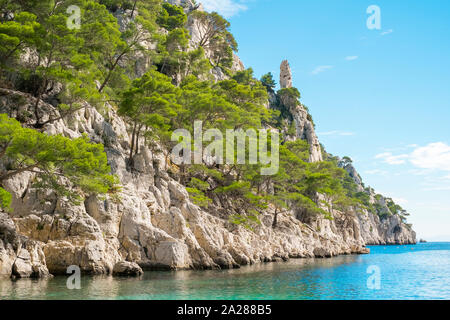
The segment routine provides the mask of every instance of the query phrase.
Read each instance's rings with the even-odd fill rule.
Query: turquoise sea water
[[[114,278],[106,276],[93,277],[89,276],[82,277],[80,290],[69,290],[66,286],[67,277],[58,277],[48,280],[0,280],[0,299],[224,299],[343,299],[347,300],[358,299],[450,299],[450,243],[427,243],[414,246],[371,246],[371,255],[362,255],[342,256],[329,259],[297,259],[282,263],[269,263],[232,270],[216,271],[146,272],[142,278]],[[375,289],[376,285],[374,270],[379,271],[380,289]]]

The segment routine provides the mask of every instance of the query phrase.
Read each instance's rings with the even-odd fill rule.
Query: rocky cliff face
[[[293,139],[302,139],[307,141],[310,146],[310,162],[319,162],[323,160],[320,143],[315,131],[314,125],[305,107],[295,99],[282,95],[280,98],[282,103],[288,110],[294,122],[296,132]],[[284,60],[281,64],[280,69],[280,85],[281,89],[287,89],[292,88],[292,73],[288,61]]]
[[[130,137],[127,125],[109,105],[104,115],[86,103],[85,108],[65,119],[47,125],[42,129],[49,134],[61,134],[74,139],[86,133],[92,141],[104,144],[112,171],[120,178],[122,189],[117,196],[91,197],[76,205],[52,193],[33,188],[33,173],[23,173],[7,181],[3,187],[12,194],[11,212],[0,212],[0,277],[44,277],[53,274],[65,274],[68,266],[77,264],[84,273],[128,275],[141,273],[141,268],[145,270],[166,269],[166,270],[227,268],[256,263],[308,257],[332,257],[340,254],[367,253],[366,244],[396,244],[415,243],[415,234],[395,215],[382,221],[371,213],[342,212],[333,211],[331,220],[319,217],[309,224],[302,223],[294,210],[278,214],[277,226],[273,229],[274,209],[270,207],[260,216],[261,223],[251,231],[231,223],[219,213],[228,209],[216,206],[207,212],[192,203],[185,187],[173,179],[168,172],[169,166],[163,154],[153,151],[141,142],[139,153],[134,156],[134,170],[130,170],[127,164]],[[308,112],[300,103],[286,100],[282,102],[287,106],[296,130],[292,139],[304,139],[310,144],[310,162],[322,161],[322,151]],[[14,90],[0,89],[0,112],[15,118],[31,113],[36,98]],[[292,76],[288,62],[282,61],[280,83],[282,88],[292,88]],[[60,116],[51,104],[41,103],[42,121]],[[170,0],[169,2],[182,5],[188,10],[200,10],[189,0]],[[136,75],[142,74],[149,62],[144,59],[136,59]],[[228,78],[218,67],[211,72],[217,81]],[[235,54],[232,70],[243,70],[244,66]],[[279,99],[274,93],[266,104],[273,107]],[[195,25],[191,23],[189,30],[194,42],[196,32]],[[118,12],[119,23],[126,24],[126,14],[122,20]],[[154,46],[150,43],[145,45],[150,51]],[[0,163],[0,169],[4,170],[4,164]]]
[[[381,219],[376,215],[364,211],[363,214],[358,214],[358,220],[361,227],[361,232],[364,242],[368,245],[405,244],[417,244],[416,234],[411,227],[402,222],[401,218],[397,215],[394,215]]]
[[[94,141],[104,143],[113,172],[119,176],[123,186],[119,196],[87,199],[82,204],[74,205],[50,192],[43,192],[32,187],[33,174],[24,173],[8,181],[5,187],[13,195],[12,212],[0,212],[0,274],[4,276],[27,277],[40,277],[52,274],[64,274],[69,265],[78,265],[83,272],[95,274],[112,273],[115,268],[122,270],[124,261],[137,264],[144,269],[148,269],[230,268],[242,265],[293,258],[310,257],[329,257],[341,254],[366,253],[365,245],[369,243],[415,243],[415,237],[396,216],[388,220],[380,222],[377,216],[352,213],[333,212],[334,221],[320,218],[308,226],[296,219],[296,212],[287,212],[279,215],[277,227],[272,229],[273,211],[269,208],[261,217],[261,224],[252,231],[232,224],[218,215],[219,209],[207,212],[192,203],[185,188],[170,177],[166,170],[165,157],[141,145],[139,154],[134,157],[135,171],[128,171],[126,163],[129,138],[125,122],[111,110],[104,116],[88,105],[69,118],[46,126],[45,131],[51,134],[62,134],[69,137],[77,137],[84,133]],[[0,112],[16,117],[18,113],[25,112],[33,105],[33,98],[17,91],[3,90],[0,99]],[[58,113],[51,105],[44,105],[48,112]]]
[[[377,204],[379,209],[383,214],[383,218],[368,212],[365,209],[362,214],[358,215],[358,219],[361,226],[362,234],[365,243],[369,245],[394,244],[414,244],[417,242],[416,238],[416,234],[411,227],[403,222],[400,216],[391,212],[386,203],[386,198],[380,195],[376,198],[372,188],[364,188],[364,185],[360,176],[352,164],[344,161],[340,161],[340,166],[347,171],[356,184],[359,192],[367,192],[369,196],[369,203],[373,205]]]

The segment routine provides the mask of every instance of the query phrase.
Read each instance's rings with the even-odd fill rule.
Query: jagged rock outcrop
[[[189,0],[164,0],[167,2],[173,5],[181,6],[184,10],[187,14],[188,13],[194,10],[199,10],[203,11],[203,5],[200,3],[196,4],[195,1]]]
[[[416,234],[409,225],[407,225],[401,220],[400,216],[396,215],[387,216],[381,219],[376,215],[366,212],[363,214],[358,215],[359,222],[361,227],[361,233],[365,243],[368,245],[374,245],[397,244],[401,245],[406,244],[417,244]]]
[[[399,215],[392,213],[386,203],[386,199],[382,196],[375,197],[375,194],[372,188],[364,188],[361,177],[351,162],[340,160],[338,163],[340,167],[347,171],[356,184],[359,192],[364,192],[368,193],[369,199],[369,203],[377,205],[379,212],[382,215],[382,219],[377,215],[368,212],[364,209],[363,213],[358,215],[358,218],[362,231],[361,233],[365,243],[370,245],[393,244],[414,244],[417,242],[415,233],[410,226],[404,223]]]
[[[245,67],[243,63],[238,56],[234,53],[233,54],[233,60],[231,70],[236,71],[244,71],[245,69]]]
[[[0,277],[6,276],[19,278],[38,277],[42,278],[50,275],[46,265],[45,255],[43,252],[41,243],[27,238],[19,233],[12,219],[5,212],[0,212]]]
[[[339,166],[348,172],[349,176],[353,179],[357,186],[359,192],[363,192],[364,190],[364,186],[363,186],[361,177],[357,171],[352,164],[353,163],[348,163],[344,161],[340,160],[338,164]]]
[[[302,139],[307,141],[310,146],[310,162],[318,162],[323,160],[323,158],[320,143],[315,131],[314,125],[305,107],[295,99],[288,95],[281,93],[280,100],[284,107],[286,107],[293,119],[296,131],[294,139]],[[280,71],[280,85],[281,89],[287,89],[292,88],[292,73],[288,61],[284,60],[281,64]]]
[[[290,66],[288,61],[287,60],[283,60],[280,66],[280,87],[283,88],[292,88],[293,84],[292,79],[292,74]]]

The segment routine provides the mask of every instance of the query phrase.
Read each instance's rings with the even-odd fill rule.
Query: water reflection
[[[42,297],[42,293],[48,291],[49,279],[24,279],[16,280],[4,279],[0,279],[0,299],[3,299],[4,297],[8,297],[8,299],[38,299]]]
[[[450,254],[449,245],[435,246],[430,245],[433,249],[416,247],[414,251],[407,247],[377,247],[371,255],[358,256],[354,255],[336,257],[329,259],[298,259],[283,263],[260,264],[231,270],[160,272],[146,272],[141,278],[115,278],[108,276],[82,276],[81,282],[82,290],[69,290],[66,286],[67,277],[56,277],[52,279],[36,280],[25,279],[14,281],[0,279],[0,299],[403,299],[412,299],[416,298],[433,299],[445,297],[450,298],[450,280],[449,276]],[[372,265],[378,265],[382,272],[382,290],[367,289],[367,268]]]

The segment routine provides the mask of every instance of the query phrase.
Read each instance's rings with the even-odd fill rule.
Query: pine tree
[[[66,196],[73,201],[77,201],[82,195],[101,194],[114,190],[117,180],[115,176],[111,175],[111,170],[107,163],[107,158],[102,144],[91,144],[86,136],[75,139],[71,139],[58,135],[50,136],[32,129],[22,127],[19,122],[4,114],[0,114],[0,161],[8,163],[7,169],[0,172],[0,187],[3,187],[3,183],[9,179],[23,172],[30,172],[36,175],[35,187],[53,190],[60,196]],[[7,207],[10,200],[4,189],[0,189],[1,205]],[[67,180],[71,183],[74,188],[68,187]]]
[[[273,92],[276,86],[276,83],[271,72],[269,72],[261,77],[261,83],[266,87],[269,92]]]

